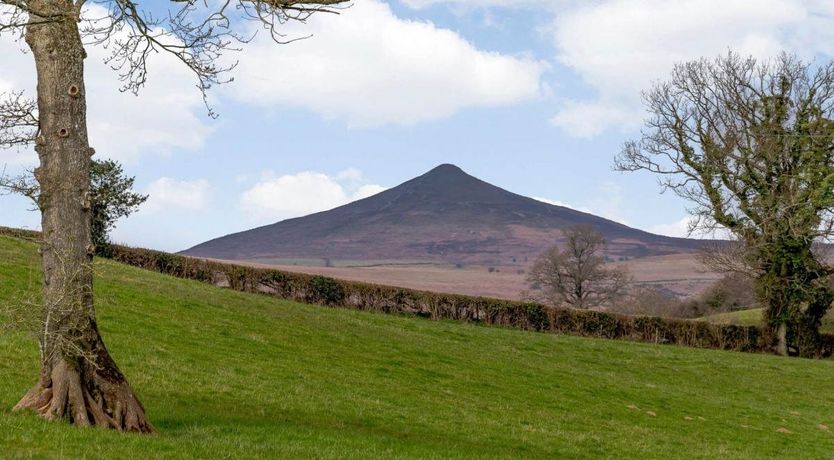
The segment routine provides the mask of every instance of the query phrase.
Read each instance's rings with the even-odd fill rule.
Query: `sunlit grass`
[[[834,426],[834,362],[778,358],[770,356],[558,336],[309,306],[225,290],[103,261],[96,262],[96,290],[101,326],[111,351],[137,391],[160,432],[152,436],[123,435],[102,430],[80,430],[61,423],[46,423],[28,414],[12,414],[9,410],[38,376],[36,344],[22,331],[0,336],[0,458],[640,458],[831,458],[834,434],[824,426]],[[0,237],[0,304],[36,301],[40,282],[34,245]]]
[[[721,313],[708,316],[701,319],[717,324],[734,324],[747,326],[754,325],[760,325],[762,322],[763,309],[758,308],[756,309],[742,310],[733,312]],[[834,312],[831,312],[823,318],[822,325],[820,330],[825,333],[834,333]]]

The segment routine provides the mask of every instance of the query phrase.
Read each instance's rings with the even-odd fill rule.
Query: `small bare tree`
[[[834,62],[813,66],[787,54],[765,63],[731,53],[713,60],[704,59],[677,65],[668,81],[658,83],[643,96],[650,115],[640,140],[626,143],[617,161],[619,169],[627,171],[645,170],[659,175],[663,187],[690,201],[699,228],[728,230],[739,240],[740,246],[708,255],[714,264],[755,278],[760,303],[766,308],[765,335],[779,354],[815,355],[820,348],[819,326],[834,297],[830,283],[831,267],[815,253],[815,243],[834,236]]]
[[[625,293],[630,281],[628,273],[624,269],[605,267],[605,257],[601,254],[606,244],[603,235],[590,226],[581,225],[562,230],[565,238],[564,250],[554,246],[541,255],[534,263],[527,278],[533,299],[557,306],[569,306],[575,308],[593,308],[605,306]]]
[[[0,33],[9,32],[23,38],[33,57],[37,78],[37,97],[33,101],[16,92],[0,101],[0,148],[33,145],[41,164],[33,171],[39,187],[38,206],[41,210],[43,285],[42,330],[39,336],[41,348],[41,371],[38,381],[16,406],[16,410],[30,409],[47,419],[63,419],[80,426],[101,426],[125,431],[150,432],[154,430],[135,394],[108,351],[99,332],[93,300],[92,258],[96,250],[91,240],[92,202],[90,177],[92,150],[87,137],[87,89],[83,70],[88,47],[103,46],[112,52],[107,62],[117,71],[125,90],[136,92],[147,82],[148,56],[165,52],[193,72],[198,88],[205,95],[211,86],[227,82],[234,63],[223,64],[222,56],[252,38],[246,34],[248,20],[257,22],[276,42],[288,42],[280,33],[280,26],[289,20],[304,21],[316,12],[329,11],[347,0],[175,0],[152,2],[129,0],[0,0]]]

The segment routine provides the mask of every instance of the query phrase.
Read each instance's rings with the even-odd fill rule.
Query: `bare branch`
[[[7,32],[17,33],[20,38],[27,26],[46,24],[63,21],[68,18],[65,12],[60,10],[56,11],[52,11],[34,8],[28,0],[0,0],[0,34]],[[76,14],[74,13],[70,19],[76,19]],[[30,19],[33,16],[38,18],[35,20]]]
[[[113,50],[106,62],[118,73],[123,85],[122,90],[136,93],[146,84],[148,73],[148,59],[152,54],[163,53],[173,56],[192,71],[211,115],[216,116],[207,103],[207,93],[212,86],[231,82],[230,72],[238,65],[235,61],[223,61],[226,53],[240,51],[242,45],[251,41],[254,35],[239,31],[241,23],[251,21],[259,23],[276,43],[286,44],[305,37],[288,38],[279,31],[280,26],[290,21],[304,22],[316,13],[336,13],[347,0],[279,1],[257,0],[224,0],[214,3],[192,0],[171,0],[177,7],[161,17],[140,8],[138,2],[130,0],[112,0],[108,2],[109,12],[106,17],[85,19],[82,31],[89,43],[108,46]]]
[[[544,253],[537,259],[530,271],[528,278],[530,289],[528,295],[531,299],[559,306],[570,306],[576,308],[593,308],[607,306],[618,297],[624,294],[631,281],[627,272],[622,269],[605,267],[605,258],[600,254],[605,246],[605,241],[602,235],[591,226],[578,226],[562,230],[566,241],[563,249],[555,246]]]
[[[14,194],[21,195],[30,199],[34,205],[33,211],[38,209],[40,190],[39,186],[34,178],[33,174],[30,170],[25,174],[11,176],[7,175],[5,169],[0,174],[0,194]]]
[[[38,133],[39,124],[37,112],[37,105],[34,100],[26,98],[22,92],[12,92],[0,95],[0,149],[25,146],[34,142]]]
[[[788,353],[787,341],[794,341],[796,353],[815,353],[820,319],[830,307],[834,293],[827,278],[833,273],[828,261],[819,256],[816,243],[832,239],[834,228],[834,61],[814,66],[786,53],[774,60],[761,62],[731,53],[713,60],[703,59],[677,65],[668,81],[657,84],[643,96],[649,115],[640,140],[626,143],[616,163],[621,171],[645,170],[657,174],[662,185],[695,205],[690,209],[704,229],[724,227],[738,239],[738,244],[714,248],[702,255],[702,260],[714,268],[755,277],[761,302],[767,309],[767,324],[777,330],[779,353]]]

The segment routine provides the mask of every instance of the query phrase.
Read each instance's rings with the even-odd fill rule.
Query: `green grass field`
[[[755,309],[743,310],[733,312],[721,313],[708,316],[700,319],[717,324],[734,324],[748,326],[761,324],[762,321],[763,309],[759,308]],[[827,333],[834,333],[834,312],[830,312],[823,319],[820,331]]]
[[[829,459],[834,455],[834,362],[567,337],[310,306],[224,290],[99,260],[96,283],[101,327],[111,350],[145,404],[160,434],[137,436],[44,422],[28,414],[13,414],[9,410],[36,379],[38,368],[36,344],[22,331],[0,334],[0,458],[633,458],[637,459],[752,458]],[[0,304],[36,301],[39,282],[36,249],[31,243],[0,237]]]

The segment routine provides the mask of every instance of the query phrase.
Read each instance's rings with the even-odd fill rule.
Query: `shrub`
[[[309,280],[309,289],[306,300],[311,303],[319,303],[327,305],[335,306],[344,304],[345,296],[345,288],[334,279],[321,276],[315,276]]]
[[[410,315],[435,319],[455,320],[530,330],[592,337],[662,343],[671,343],[688,346],[746,351],[767,351],[759,339],[760,335],[757,328],[713,324],[648,316],[638,317],[588,310],[552,307],[534,303],[418,291],[409,289],[346,281],[318,276],[216,262],[147,250],[113,246],[113,259],[131,265],[162,272],[171,275],[217,284],[223,284],[233,289],[270,295],[295,301],[386,313]],[[834,337],[826,337],[822,346],[834,351]]]
[[[697,298],[695,308],[698,316],[749,309],[757,307],[756,289],[752,279],[742,274],[734,273],[725,276],[703,291]]]
[[[666,319],[655,316],[632,316],[596,311],[552,307],[534,303],[427,292],[417,290],[338,280],[325,277],[209,261],[156,251],[113,245],[112,260],[170,275],[296,301],[362,310],[477,323],[536,331],[592,337],[752,352],[771,352],[763,340],[760,329],[753,326],[720,325],[680,319]],[[827,334],[822,336],[816,356],[829,358],[834,352],[834,335]],[[37,239],[38,233],[0,228],[0,235],[16,236]]]
[[[693,318],[701,315],[697,314],[696,302],[692,300],[682,300],[673,292],[663,288],[652,286],[643,286],[634,288],[626,295],[611,304],[608,311],[629,315],[656,316],[671,318]]]

